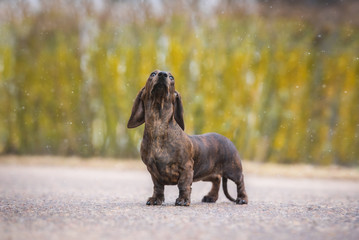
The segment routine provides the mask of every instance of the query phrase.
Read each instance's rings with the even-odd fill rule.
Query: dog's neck
[[[161,102],[152,102],[146,105],[145,108],[145,127],[144,134],[150,136],[155,139],[159,137],[163,138],[163,137],[167,135],[168,128],[170,123],[174,121],[173,112],[173,105],[171,102],[163,101]]]

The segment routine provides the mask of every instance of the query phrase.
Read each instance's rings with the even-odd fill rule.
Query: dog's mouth
[[[161,82],[156,83],[153,87],[151,91],[151,95],[156,98],[166,98],[164,97],[168,96],[169,92],[168,90],[169,88],[166,83],[161,81]]]

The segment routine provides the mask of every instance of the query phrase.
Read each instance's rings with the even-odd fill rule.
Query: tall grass
[[[317,164],[332,164],[357,165],[359,154],[359,34],[357,26],[345,25],[331,29],[318,29],[306,22],[289,18],[270,19],[266,17],[216,13],[210,16],[191,16],[182,12],[153,17],[145,8],[127,16],[114,16],[110,10],[97,11],[91,7],[83,8],[81,12],[59,4],[49,4],[45,9],[33,12],[23,8],[17,9],[9,8],[6,16],[0,23],[0,153],[39,154],[66,154],[116,156],[138,156],[138,148],[143,129],[127,130],[126,125],[132,106],[132,101],[153,69],[170,70],[175,77],[177,90],[181,93],[184,104],[186,131],[189,135],[215,131],[229,137],[239,149],[243,158],[264,161],[292,163],[297,162],[307,162]]]

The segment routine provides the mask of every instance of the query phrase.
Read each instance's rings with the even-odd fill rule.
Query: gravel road
[[[201,203],[202,196],[206,194],[210,188],[210,183],[197,182],[193,184],[191,207],[175,207],[174,202],[178,194],[176,186],[169,186],[165,188],[166,203],[162,206],[146,206],[145,202],[152,192],[152,184],[148,172],[139,170],[103,169],[57,166],[48,167],[40,166],[21,166],[2,165],[0,169],[0,239],[162,239],[310,239],[359,239],[359,181],[286,178],[246,176],[246,186],[250,201],[249,205],[239,206],[228,201],[221,191],[219,200],[214,204]],[[230,184],[230,193],[235,194],[234,184]]]

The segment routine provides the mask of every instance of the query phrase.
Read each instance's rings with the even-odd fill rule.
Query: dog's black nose
[[[166,72],[162,72],[158,73],[158,76],[161,77],[167,78],[167,76],[168,76]]]

